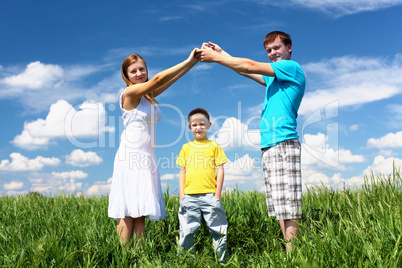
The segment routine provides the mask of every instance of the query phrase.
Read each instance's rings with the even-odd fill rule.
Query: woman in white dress
[[[148,71],[145,61],[137,54],[130,55],[123,61],[121,70],[123,79],[127,85],[120,97],[120,106],[125,129],[122,134],[119,148],[116,154],[109,202],[108,213],[109,217],[117,219],[117,233],[122,243],[129,243],[135,232],[137,239],[141,239],[145,233],[145,218],[147,217],[151,220],[160,220],[166,216],[165,204],[163,199],[155,151],[155,127],[161,116],[159,108],[155,98],[186,73],[198,62],[194,49],[186,60],[172,67],[157,74],[152,78],[148,80]]]

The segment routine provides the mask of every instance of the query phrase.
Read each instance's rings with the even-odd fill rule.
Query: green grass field
[[[332,190],[322,187],[310,189],[303,196],[303,216],[298,236],[290,256],[286,257],[283,240],[278,222],[273,218],[268,217],[264,194],[256,192],[243,192],[236,190],[230,193],[225,193],[222,198],[229,222],[228,244],[231,257],[226,264],[227,267],[402,267],[402,182],[399,170],[394,169],[393,175],[367,178],[365,184],[359,189]],[[222,267],[215,258],[208,231],[204,225],[196,237],[196,255],[177,255],[178,225],[177,213],[179,205],[178,197],[165,194],[168,216],[165,220],[157,222],[146,221],[146,237],[142,247],[136,247],[134,242],[127,248],[120,246],[115,230],[115,221],[107,216],[108,197],[87,198],[64,195],[53,197],[45,197],[35,193],[23,196],[13,197],[0,197],[0,267],[11,267]]]

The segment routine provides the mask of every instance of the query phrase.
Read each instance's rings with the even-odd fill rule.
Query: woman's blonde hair
[[[133,83],[128,79],[127,72],[128,67],[139,60],[141,60],[145,66],[147,74],[147,80],[145,81],[148,81],[148,69],[145,61],[140,55],[136,54],[129,54],[124,60],[122,64],[121,70],[121,74],[123,79],[127,86],[133,85]],[[154,107],[157,102],[154,98],[152,92],[151,94],[147,94],[144,96]]]

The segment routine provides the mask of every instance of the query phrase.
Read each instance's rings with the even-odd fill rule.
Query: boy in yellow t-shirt
[[[195,138],[195,140],[183,145],[176,163],[181,166],[179,177],[180,195],[180,206],[178,215],[180,224],[180,237],[179,241],[181,249],[189,249],[193,246],[194,236],[200,225],[202,215],[212,235],[215,250],[221,262],[228,258],[227,247],[227,228],[228,224],[225,211],[220,200],[224,178],[224,171],[223,164],[229,161],[218,143],[207,139],[207,134],[211,125],[209,115],[207,111],[201,108],[198,108],[191,111],[188,116],[189,127]]]

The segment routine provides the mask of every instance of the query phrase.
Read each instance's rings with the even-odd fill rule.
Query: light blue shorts
[[[199,228],[201,223],[201,218],[202,216],[212,235],[215,250],[217,255],[220,260],[225,260],[230,256],[227,252],[227,230],[228,224],[225,211],[220,200],[215,197],[213,193],[204,194],[186,195],[180,201],[180,206],[178,215],[180,224],[180,237],[179,241],[181,249],[189,249],[193,246],[195,234]]]

